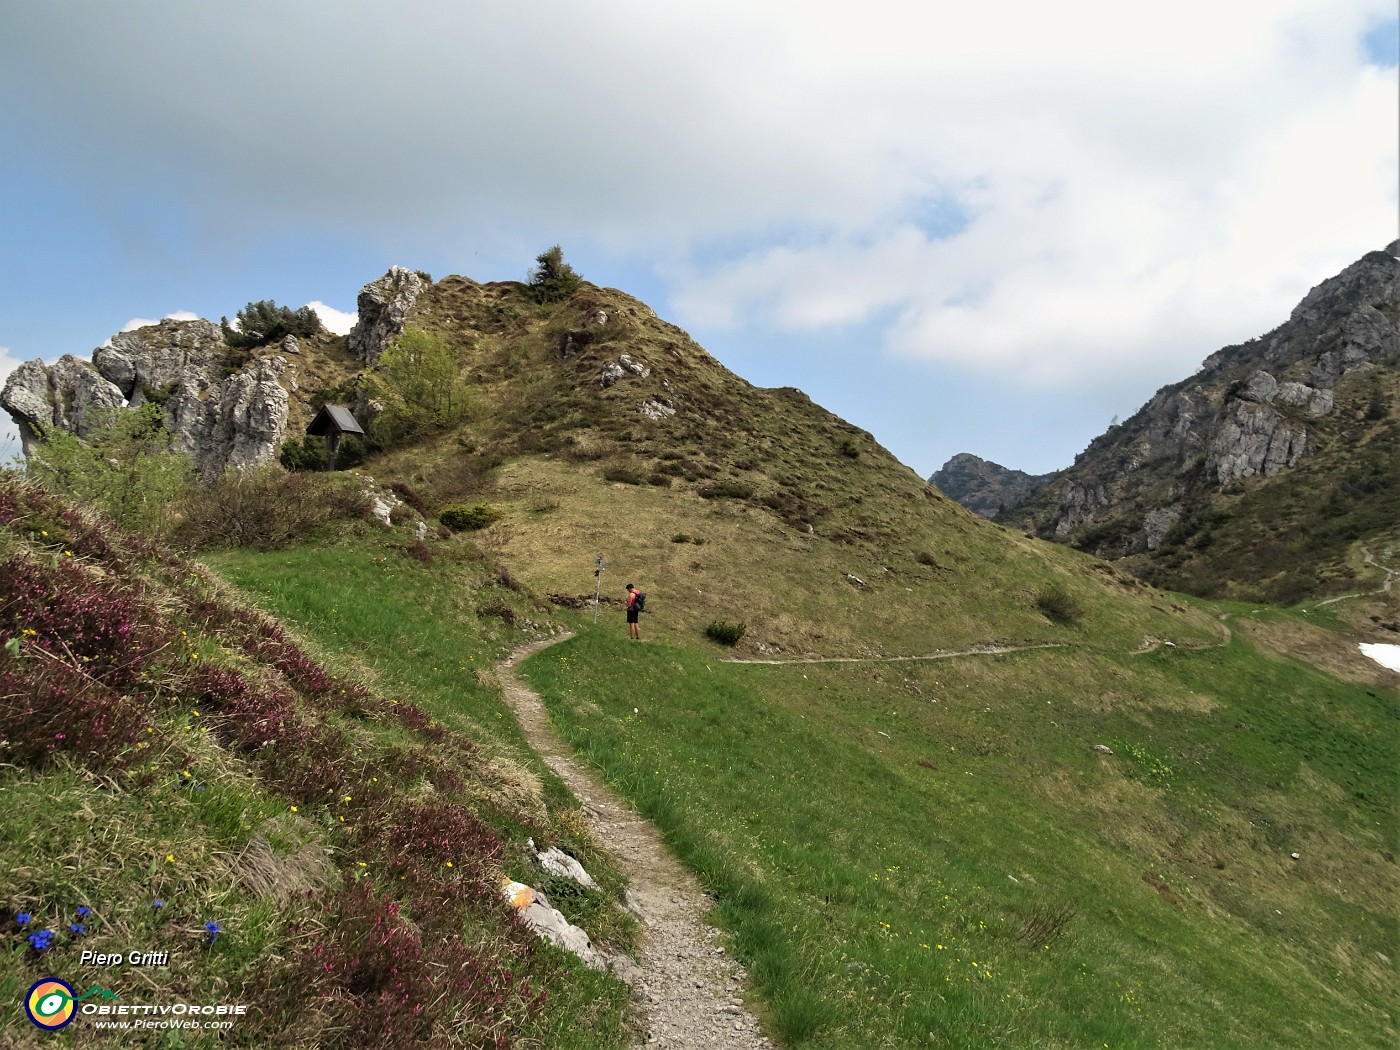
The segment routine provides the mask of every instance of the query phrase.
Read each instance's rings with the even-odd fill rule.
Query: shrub
[[[26,464],[27,476],[55,492],[93,503],[127,529],[158,535],[167,527],[170,506],[191,477],[194,468],[188,457],[173,452],[173,436],[167,428],[162,409],[152,402],[133,410],[111,409],[83,440],[57,427],[43,428],[43,442]]]
[[[492,616],[499,618],[509,626],[516,627],[518,620],[518,614],[510,607],[502,602],[493,602],[478,609],[477,615],[482,618]]]
[[[1069,625],[1076,623],[1083,617],[1082,605],[1061,584],[1052,584],[1042,589],[1036,596],[1035,604],[1045,615],[1058,624]]]
[[[603,470],[603,478],[608,481],[632,485],[641,485],[646,482],[639,474],[625,467],[610,467]]]
[[[262,550],[280,549],[306,537],[310,532],[333,520],[362,516],[368,508],[364,495],[344,482],[307,474],[290,473],[270,465],[241,471],[229,471],[213,485],[187,497],[182,504],[183,520],[176,532],[176,539],[194,549],[217,546],[250,547]]]
[[[536,301],[542,304],[561,301],[570,297],[578,288],[583,280],[564,259],[561,247],[556,245],[537,256],[535,269],[530,273],[528,282],[531,294]]]
[[[55,659],[81,666],[83,674],[117,690],[136,684],[146,666],[168,643],[171,631],[157,612],[140,599],[137,588],[112,574],[97,574],[68,558],[56,557],[51,566],[16,554],[0,566],[0,632],[6,637],[24,639],[27,647],[42,649]]]
[[[441,523],[454,532],[473,531],[483,529],[498,520],[502,515],[500,510],[489,504],[477,504],[472,506],[456,505],[444,509],[439,516]]]
[[[368,379],[367,393],[384,403],[384,410],[371,426],[376,442],[383,447],[393,447],[434,432],[453,428],[465,421],[468,415],[468,387],[463,377],[457,349],[442,336],[410,328],[384,351]]]
[[[237,313],[238,327],[231,326],[226,317],[221,318],[221,328],[228,345],[236,349],[246,349],[265,345],[282,340],[288,335],[304,338],[318,334],[323,330],[319,317],[309,305],[298,310],[277,305],[272,299],[250,303]]]
[[[324,471],[326,466],[325,443],[322,437],[305,435],[299,441],[289,440],[279,454],[279,462],[287,471],[302,472]],[[343,434],[337,448],[335,463],[337,471],[359,466],[369,455],[371,448],[365,439],[356,434]]]
[[[16,659],[0,650],[0,753],[6,762],[41,769],[59,752],[77,756],[84,764],[99,770],[121,769],[143,756],[139,749],[153,716],[144,701],[108,688],[76,666],[32,655]]]
[[[402,549],[404,553],[426,566],[433,564],[434,558],[433,552],[426,542],[415,538]]]
[[[705,633],[707,637],[721,644],[729,646],[737,645],[746,632],[746,624],[716,620],[707,626]]]
[[[697,491],[702,498],[709,499],[724,498],[747,499],[753,496],[753,489],[749,486],[742,483],[729,481],[721,481],[699,487]]]
[[[842,455],[852,459],[858,458],[860,454],[859,449],[851,438],[844,439],[839,447],[839,451]]]

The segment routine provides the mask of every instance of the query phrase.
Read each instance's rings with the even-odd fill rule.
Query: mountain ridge
[[[1192,376],[1161,388],[1131,417],[1093,440],[1068,468],[1052,474],[998,516],[999,521],[1110,559],[1122,560],[1151,581],[1197,593],[1292,600],[1336,592],[1354,584],[1359,560],[1331,534],[1325,516],[1292,507],[1282,545],[1260,544],[1291,563],[1288,569],[1238,561],[1247,540],[1258,540],[1275,503],[1302,504],[1302,490],[1312,490],[1316,505],[1355,510],[1354,493],[1364,490],[1372,505],[1400,508],[1394,470],[1400,397],[1400,241],[1365,256],[1309,291],[1283,323],[1258,338],[1213,352]],[[1370,539],[1376,547],[1392,541],[1378,511],[1349,527],[1351,542]],[[1221,539],[1222,557],[1205,553]]]

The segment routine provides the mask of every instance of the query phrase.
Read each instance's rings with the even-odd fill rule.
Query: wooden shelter
[[[310,436],[323,436],[325,441],[327,470],[334,470],[337,450],[341,438],[345,433],[362,435],[366,433],[346,406],[326,404],[322,407],[309,425],[306,432]]]

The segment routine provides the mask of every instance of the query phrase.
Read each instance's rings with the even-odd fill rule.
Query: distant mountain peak
[[[928,480],[957,503],[985,518],[992,518],[1005,509],[1018,503],[1053,474],[1034,476],[1019,470],[1008,468],[970,453],[958,453],[952,457]]]

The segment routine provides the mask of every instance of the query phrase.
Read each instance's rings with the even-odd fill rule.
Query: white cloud
[[[307,304],[317,315],[326,329],[336,335],[346,335],[354,326],[358,319],[358,313],[349,313],[335,309],[320,301],[313,301]]]
[[[20,443],[17,429],[9,414],[0,409],[0,467],[4,467],[20,457]],[[0,389],[2,389],[10,373],[21,363],[19,359],[12,357],[9,348],[0,346]]]
[[[178,1],[119,7],[95,2],[26,8],[25,24],[0,37],[0,83],[76,165],[92,172],[141,171],[179,187],[185,202],[222,239],[274,237],[292,223],[522,257],[555,240],[654,265],[668,279],[682,322],[805,330],[878,323],[885,350],[1031,382],[1079,384],[1150,369],[1177,378],[1216,348],[1277,324],[1307,287],[1395,235],[1397,99],[1391,74],[1366,63],[1364,33],[1393,14],[1393,0],[1186,0],[1158,7],[1107,0],[973,4],[816,0],[700,0],[684,6],[632,0],[516,5],[360,5],[345,19],[341,0],[192,7]],[[248,163],[276,143],[276,163]],[[257,25],[259,47],[239,45]]]

